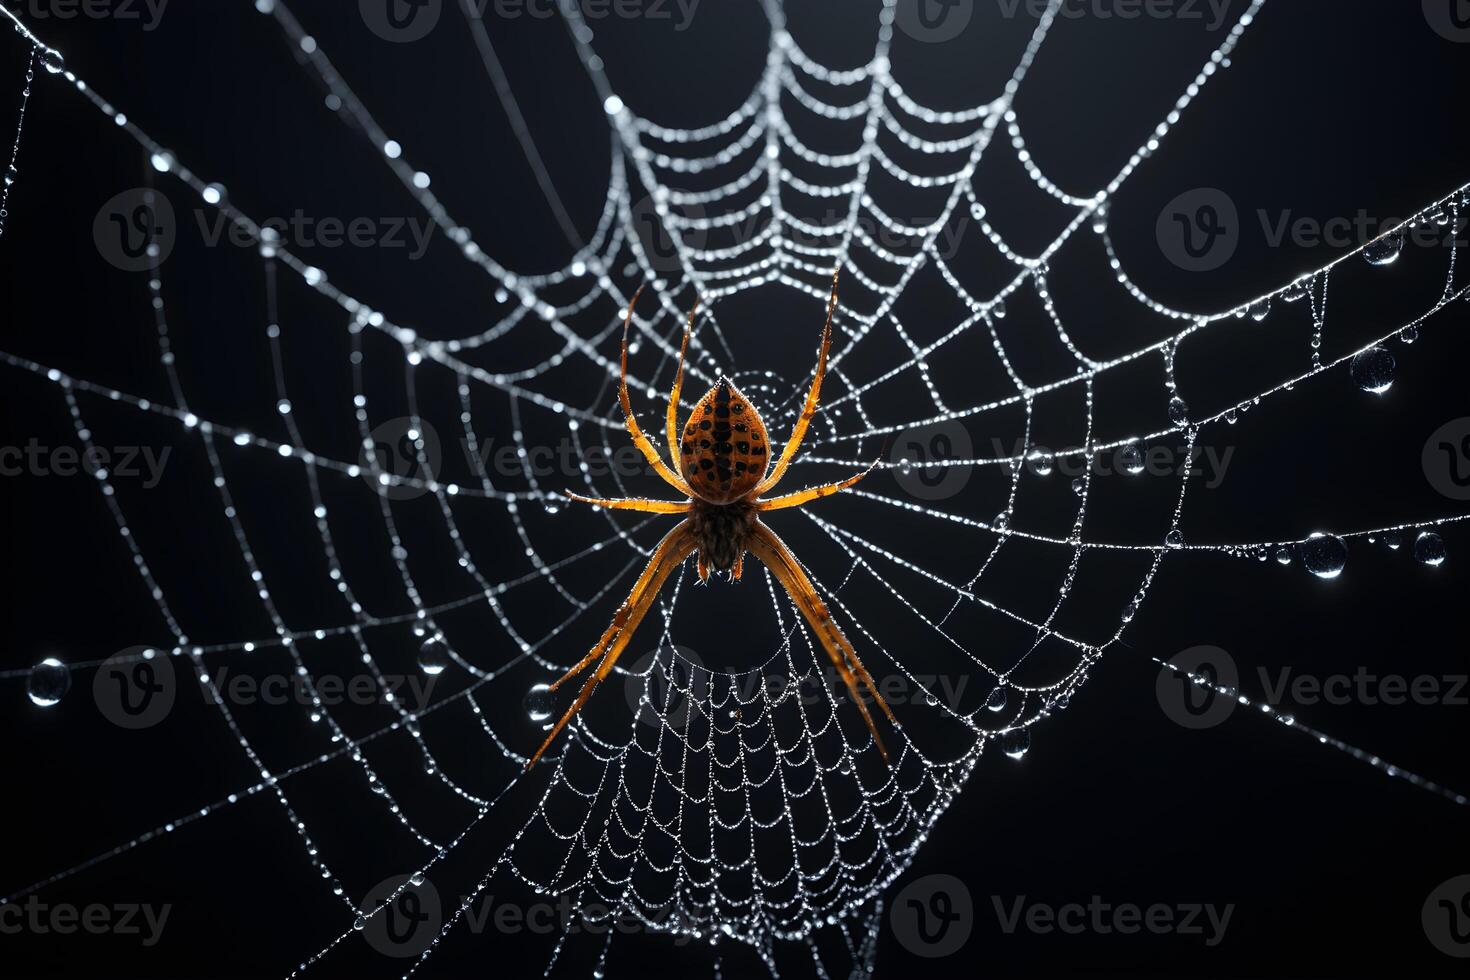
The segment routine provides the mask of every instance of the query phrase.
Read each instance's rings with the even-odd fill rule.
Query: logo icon
[[[1470,0],[1423,0],[1423,10],[1427,21],[1434,31],[1447,40],[1460,43],[1470,42]]]
[[[141,730],[160,723],[169,715],[177,694],[176,676],[171,657],[165,652],[148,646],[134,646],[118,652],[100,665],[93,678],[93,697],[100,711],[112,723],[126,730]]]
[[[651,196],[644,196],[630,208],[630,226],[636,231],[643,246],[649,267],[657,273],[667,275],[678,273],[684,265],[677,241],[682,241],[687,248],[696,249],[704,247],[708,237],[708,230],[700,223],[691,227],[685,224],[690,221],[698,222],[705,217],[705,210],[697,205],[681,205],[676,209],[670,208],[670,213],[677,216],[678,228],[669,228],[669,222],[659,216],[657,206]],[[737,239],[743,241],[746,237],[741,228],[734,228]]]
[[[442,923],[442,909],[439,895],[432,883],[421,874],[393,876],[381,882],[368,893],[360,907],[364,917],[361,933],[371,947],[383,955],[396,958],[408,958],[420,956],[439,935]],[[384,902],[388,903],[382,910],[372,914]]]
[[[1230,717],[1237,704],[1236,699],[1220,693],[1216,688],[1221,685],[1236,690],[1239,680],[1237,665],[1228,652],[1216,646],[1201,645],[1187,649],[1175,655],[1169,662],[1176,669],[1162,668],[1156,682],[1156,695],[1161,708],[1170,719],[1184,728],[1199,730],[1215,727]]]
[[[688,720],[691,701],[706,700],[710,686],[710,674],[697,654],[687,646],[665,644],[641,657],[629,667],[624,689],[626,700],[639,720],[656,727],[667,724],[673,731],[682,732]],[[646,694],[648,705],[641,704]]]
[[[954,39],[967,27],[974,14],[974,0],[899,0],[895,13],[896,22],[902,32],[915,40],[926,43],[941,43]]]
[[[974,925],[973,901],[967,886],[959,879],[950,875],[936,874],[918,878],[900,890],[889,906],[890,927],[901,945],[914,955],[926,958],[937,958],[950,955],[960,950],[968,940]]]
[[[1421,462],[1426,477],[1435,490],[1451,499],[1461,501],[1470,500],[1470,417],[1463,417],[1448,422],[1435,431],[1426,442],[1422,453]]]
[[[1470,958],[1470,875],[1460,875],[1447,880],[1432,891],[1424,903],[1421,916],[1423,928],[1428,939],[1440,952],[1455,958]]]
[[[442,13],[443,0],[359,0],[360,14],[367,27],[378,37],[391,43],[409,43],[423,39],[436,27]]]
[[[175,246],[177,233],[175,213],[169,198],[156,191],[146,188],[136,188],[119,193],[104,203],[95,216],[93,226],[94,243],[103,259],[123,272],[145,272],[166,261]]]
[[[363,476],[377,492],[392,500],[414,500],[429,492],[428,484],[433,481],[442,461],[441,444],[434,428],[425,421],[402,417],[389,420],[375,427],[359,451],[359,464]]]
[[[1156,224],[1156,237],[1161,250],[1167,259],[1182,270],[1193,272],[1207,272],[1220,268],[1232,258],[1240,242],[1240,223],[1237,209],[1232,199],[1221,190],[1213,188],[1198,188],[1180,194],[1163,208]]]
[[[974,464],[953,464],[948,461],[974,459],[973,444],[967,429],[957,420],[947,420],[906,430],[896,438],[890,453],[895,479],[906,492],[920,500],[933,501],[949,498],[960,492],[970,479]]]

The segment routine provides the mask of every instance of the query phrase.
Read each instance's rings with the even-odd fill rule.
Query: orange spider
[[[550,687],[554,691],[602,657],[571,705],[527,764],[531,768],[612,670],[670,573],[695,551],[700,581],[707,581],[712,570],[727,572],[734,583],[741,579],[744,553],[749,550],[771,571],[814,630],[859,709],[885,762],[889,758],[871,715],[856,689],[859,678],[894,726],[897,722],[868,672],[792,553],[758,517],[761,512],[792,508],[852,487],[866,474],[772,498],[761,498],[780,481],[798,450],[817,407],[831,341],[832,319],[837,300],[837,276],[835,272],[815,375],[803,409],[784,448],[769,475],[769,442],[764,424],[751,402],[726,378],[721,378],[693,409],[680,435],[677,414],[683,378],[684,358],[698,306],[690,312],[667,413],[667,433],[671,456],[679,446],[676,474],[642,432],[631,407],[626,380],[628,330],[641,287],[628,306],[622,343],[620,401],[629,434],[659,476],[689,499],[681,501],[590,498],[567,492],[572,500],[608,509],[687,515],[660,543],[601,638],[585,657]]]

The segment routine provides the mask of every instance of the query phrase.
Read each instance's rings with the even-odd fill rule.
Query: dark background
[[[933,962],[914,957],[882,926],[875,975],[1244,977],[1449,976],[1457,964],[1425,940],[1419,908],[1438,883],[1469,870],[1463,809],[1244,711],[1205,733],[1180,729],[1158,709],[1152,661],[1204,642],[1232,651],[1251,696],[1263,695],[1257,668],[1313,674],[1464,675],[1462,533],[1449,527],[1443,568],[1356,541],[1341,580],[1201,552],[1169,558],[1139,618],[1062,717],[1040,726],[1023,764],[988,754],[900,883],[938,871],[961,877],[975,900],[975,931],[960,954]],[[1235,258],[1210,274],[1180,273],[1158,249],[1154,221],[1167,202],[1196,186],[1223,188],[1246,215],[1402,217],[1468,179],[1463,140],[1470,48],[1434,33],[1418,3],[1279,1],[1269,4],[1225,70],[1114,202],[1112,236],[1136,280],[1168,304],[1224,310],[1330,260],[1339,249],[1271,245],[1248,220]],[[154,31],[120,18],[30,21],[87,81],[250,214],[419,215],[358,134],[335,121],[270,20],[248,5],[173,1]],[[1393,344],[1399,379],[1381,400],[1358,392],[1338,369],[1201,438],[1237,453],[1222,487],[1193,490],[1183,526],[1190,541],[1252,541],[1452,515],[1464,506],[1434,493],[1418,462],[1428,433],[1469,411],[1463,303],[1428,323],[1414,346]],[[130,936],[2,936],[6,976],[279,976],[345,926],[342,908],[313,873],[280,809],[263,794],[41,891],[46,901],[173,904],[163,942],[147,950]],[[89,229],[102,202],[142,180],[140,149],[58,79],[38,75],[1,251],[5,350],[135,394],[167,400],[144,282],[101,261]],[[118,731],[93,709],[90,672],[77,671],[69,698],[44,712],[25,700],[23,676],[3,680],[7,801],[0,892],[32,883],[256,779],[216,712],[186,691],[166,724],[139,734]],[[300,3],[295,13],[487,252],[516,270],[551,270],[569,254],[455,10],[420,44],[388,45],[365,29],[354,4]],[[20,670],[48,655],[87,661],[168,637],[91,480],[26,477],[4,480],[10,565],[2,670]],[[1050,177],[1080,194],[1105,183],[1168,108],[1222,36],[1198,20],[1085,18],[1058,23],[1016,105],[1035,155]],[[90,400],[83,407],[103,444],[175,446],[179,461],[157,492],[129,491],[129,517],[189,634],[201,642],[267,634],[197,447],[176,426]],[[754,3],[705,3],[686,31],[652,18],[594,24],[612,83],[636,112],[673,126],[710,122],[739,103],[763,65],[766,25]],[[166,273],[173,337],[198,413],[267,431],[273,410],[258,265],[249,253],[216,255],[182,242]],[[554,183],[584,236],[602,207],[609,146],[604,115],[558,19],[486,21]],[[491,323],[498,307],[483,278],[439,238],[423,262],[373,249],[307,254],[341,286],[429,336],[466,335]],[[254,544],[293,623],[343,622],[342,610],[302,583],[321,555],[297,467],[235,466]],[[895,76],[924,103],[961,108],[995,96],[1034,23],[977,2],[972,24],[943,45],[895,39]],[[1351,705],[1297,709],[1300,719],[1453,788],[1467,787],[1465,706]],[[422,856],[339,763],[291,795],[339,869],[353,895]],[[1201,415],[1264,386],[1251,372],[1309,368],[1309,323],[1297,307],[1256,326],[1224,325],[1180,354],[1180,380]],[[992,902],[1085,902],[1095,894],[1111,902],[1235,904],[1225,941],[1208,949],[1199,937],[1003,933]],[[1358,261],[1339,279],[1326,352],[1335,357],[1429,306],[1450,253],[1433,248],[1371,276]],[[298,402],[349,444],[342,313],[292,284],[283,293]],[[1169,330],[1131,305],[1106,306],[1107,277],[1063,276],[1053,286],[1079,313],[1074,338],[1087,351],[1129,351]],[[458,932],[428,964],[425,976],[533,975],[545,968],[549,939]],[[826,64],[859,64],[871,51],[876,5],[796,3],[791,31]],[[74,441],[59,390],[10,368],[1,381],[5,445]],[[998,140],[992,206],[1022,252],[1051,240],[1057,208],[1030,192]],[[826,516],[863,534],[900,539],[918,564],[951,561],[956,542],[930,525],[834,501]],[[707,974],[709,954],[641,935],[616,942],[613,976]],[[1162,380],[1154,360],[1098,413],[1103,437],[1162,423]],[[340,544],[379,609],[405,607],[378,528]],[[1101,503],[1090,539],[1159,541],[1175,483],[1156,480],[1147,520]],[[318,752],[300,720],[258,718],[250,735],[277,767]],[[810,361],[806,333],[751,352],[796,384]],[[721,317],[726,330],[792,314],[774,289]],[[462,762],[495,787],[511,772],[486,741],[465,739]],[[0,58],[6,105],[17,97],[25,45],[5,31]],[[1049,604],[1059,573],[1022,564],[1008,584]],[[374,760],[401,801],[418,791],[413,761]],[[326,975],[396,975],[398,965],[349,952]],[[404,629],[376,654],[410,672],[417,644]],[[545,521],[533,529],[549,552],[576,539],[578,525]],[[1079,598],[1097,636],[1123,601]],[[739,637],[704,654],[706,662],[751,666]],[[788,523],[798,555],[821,544],[794,516]],[[522,682],[484,704],[514,716]],[[731,952],[724,975],[753,975],[755,961]],[[463,804],[441,823],[417,813],[438,835],[463,823]],[[983,398],[960,380],[945,391],[961,406]],[[924,405],[891,404],[894,419],[933,413]],[[487,836],[465,862],[498,854]],[[813,568],[840,572],[830,550]]]

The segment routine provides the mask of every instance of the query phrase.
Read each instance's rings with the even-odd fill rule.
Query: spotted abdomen
[[[682,430],[680,450],[680,463],[682,474],[699,497],[716,504],[728,504],[751,492],[765,474],[770,458],[770,450],[766,429],[760,417],[748,400],[731,382],[722,378],[696,405]]]

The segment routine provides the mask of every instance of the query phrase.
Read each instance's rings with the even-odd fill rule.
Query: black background
[[[915,958],[882,926],[876,975],[1335,977],[1370,975],[1449,976],[1457,964],[1425,941],[1419,909],[1436,884],[1469,870],[1462,809],[1244,711],[1208,732],[1185,732],[1158,710],[1151,660],[1205,642],[1230,650],[1259,698],[1259,668],[1314,673],[1464,674],[1462,533],[1448,528],[1449,562],[1436,570],[1360,540],[1340,581],[1206,553],[1170,557],[1139,618],[1062,717],[1041,726],[1023,764],[989,754],[901,881],[940,871],[961,877],[975,900],[975,929],[962,953],[936,962]],[[1329,261],[1340,249],[1269,244],[1249,215],[1402,217],[1462,184],[1470,47],[1436,35],[1417,3],[1274,1],[1183,121],[1114,202],[1112,233],[1133,277],[1160,299],[1182,309],[1223,310]],[[361,137],[333,119],[270,20],[243,3],[172,2],[154,31],[120,18],[30,21],[79,74],[251,214],[419,215]],[[1468,414],[1463,303],[1434,319],[1414,346],[1394,345],[1399,381],[1381,400],[1358,392],[1339,369],[1202,438],[1237,455],[1221,488],[1194,491],[1183,526],[1190,541],[1251,541],[1451,515],[1463,506],[1433,492],[1418,463],[1425,438],[1442,423]],[[173,904],[162,942],[150,949],[121,936],[0,935],[6,976],[280,976],[347,925],[276,804],[261,795],[41,891],[46,901]],[[3,241],[4,349],[135,394],[167,400],[143,280],[103,264],[89,232],[98,207],[142,179],[139,148],[58,79],[38,74]],[[25,700],[23,674],[3,680],[7,778],[1,892],[32,883],[256,779],[213,709],[184,696],[165,726],[130,735],[93,710],[90,672],[77,671],[69,699],[46,711]],[[296,14],[489,254],[517,270],[550,270],[569,254],[454,10],[424,43],[393,46],[371,35],[351,3],[301,2]],[[74,662],[169,638],[90,479],[6,478],[10,570],[2,669],[19,670],[52,653]],[[1058,23],[1016,105],[1037,160],[1062,187],[1090,192],[1114,174],[1224,36],[1196,20],[1081,18]],[[180,461],[160,494],[131,493],[130,518],[185,627],[199,642],[267,635],[197,448],[174,425],[91,400],[83,405],[103,444],[176,446]],[[705,3],[685,31],[656,18],[594,23],[612,83],[635,111],[672,126],[710,122],[740,102],[764,62],[766,24],[754,3]],[[273,408],[257,265],[249,253],[207,256],[182,244],[167,274],[172,331],[198,412],[266,430]],[[492,17],[486,22],[555,184],[583,235],[602,207],[609,147],[605,117],[558,19]],[[495,317],[491,288],[439,238],[422,263],[374,249],[306,254],[344,287],[432,337],[474,333]],[[995,96],[1034,23],[977,2],[971,26],[943,45],[895,39],[895,75],[921,102],[960,108]],[[1465,706],[1357,705],[1302,707],[1299,718],[1414,771],[1464,790]],[[1234,903],[1229,931],[1213,949],[1196,936],[1005,934],[992,903],[1088,901],[1094,894],[1114,903]],[[422,855],[338,763],[292,796],[316,834],[351,851],[335,862],[354,895]],[[298,470],[269,461],[241,473],[254,543],[300,624],[342,619],[294,577],[320,559]],[[1194,406],[1225,405],[1252,389],[1238,375],[1275,363],[1306,371],[1310,325],[1299,307],[1184,348],[1178,371]],[[1449,251],[1434,248],[1372,275],[1355,260],[1330,319],[1327,352],[1336,357],[1431,303]],[[1154,221],[1168,200],[1196,186],[1223,188],[1247,218],[1236,257],[1210,274],[1180,273],[1157,248]],[[285,294],[301,401],[344,427],[341,313],[295,287]],[[458,932],[424,969],[427,976],[521,976],[544,969],[548,939]],[[872,48],[875,4],[797,3],[791,31],[827,64],[859,64]],[[60,391],[33,375],[4,370],[4,444],[73,442]],[[708,973],[709,954],[638,935],[615,943],[614,976]],[[1125,351],[1169,329],[1109,314],[1073,334],[1084,350]],[[320,751],[297,718],[250,729],[277,767]],[[384,609],[405,607],[376,530],[343,549],[383,580]],[[806,371],[809,337],[765,338],[754,355],[793,380]],[[915,562],[941,561],[954,542],[921,521],[895,528]],[[1005,230],[1024,252],[1048,241],[1057,228],[1013,202]],[[1163,388],[1153,368],[1116,411],[1160,424]],[[6,31],[0,50],[6,105],[17,97],[25,45]],[[329,975],[397,975],[397,966],[354,952],[321,968]],[[488,742],[465,742],[488,787],[510,774]],[[1158,541],[1154,524],[1092,527],[1097,538]],[[382,762],[396,795],[410,799],[423,775]],[[547,523],[536,532],[552,553],[573,540],[575,526]],[[839,524],[898,519],[833,506]],[[395,663],[411,671],[416,642],[403,630]],[[754,960],[732,953],[725,976],[754,974]],[[1056,275],[1058,293],[1109,286]],[[750,317],[785,315],[779,291]],[[740,656],[738,638],[705,660]],[[518,713],[512,694],[485,705]],[[1036,572],[1049,597],[1059,577]]]

